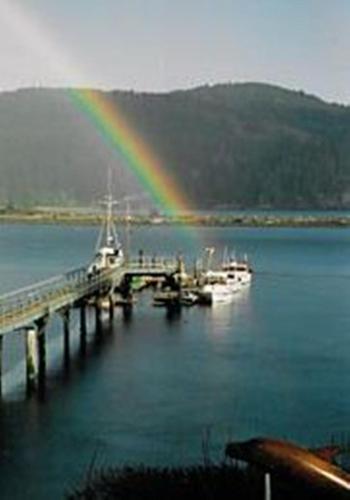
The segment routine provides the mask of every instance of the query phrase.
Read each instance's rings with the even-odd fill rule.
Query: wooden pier
[[[116,291],[127,301],[132,295],[132,279],[138,277],[170,280],[182,270],[182,262],[178,259],[157,259],[143,256],[137,259],[126,262],[118,268],[107,269],[91,277],[87,272],[87,268],[82,267],[25,288],[0,296],[0,392],[1,385],[3,346],[3,339],[5,335],[20,331],[24,332],[26,359],[26,382],[27,392],[31,393],[36,390],[42,393],[45,389],[46,371],[47,327],[51,317],[55,314],[59,314],[63,323],[63,357],[65,366],[69,364],[70,354],[70,315],[73,308],[80,309],[80,351],[83,355],[86,351],[87,320],[86,313],[87,306],[95,308],[96,328],[96,335],[101,334],[102,324],[102,302],[107,300],[109,304],[109,318],[113,320],[114,310],[114,295]]]

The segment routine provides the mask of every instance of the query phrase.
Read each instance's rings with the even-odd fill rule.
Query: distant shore
[[[124,216],[115,216],[115,223],[122,225],[126,224],[143,226],[148,225],[156,226],[165,225],[169,226],[176,225],[202,226],[245,227],[350,227],[350,215],[345,215],[341,212],[339,214],[323,214],[311,215],[298,213],[285,215],[250,213],[237,215],[233,214],[177,215],[179,216],[167,216],[137,215],[129,216],[128,219]],[[12,210],[0,212],[0,223],[56,224],[79,225],[97,225],[101,223],[104,217],[104,214],[88,213],[83,213],[72,210],[58,211]]]

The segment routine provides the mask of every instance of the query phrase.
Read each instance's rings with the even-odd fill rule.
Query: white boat
[[[204,285],[200,293],[200,298],[202,302],[210,304],[223,303],[228,303],[232,301],[233,295],[229,287],[224,283],[215,282],[217,283],[212,283]]]
[[[204,274],[204,278],[205,284],[216,283],[225,284],[232,294],[238,292],[241,286],[241,282],[238,279],[236,274],[230,270],[229,271],[225,270],[209,270]]]
[[[187,290],[183,290],[181,294],[180,295],[180,304],[183,305],[187,306],[191,306],[197,303],[198,301],[198,295],[195,293],[191,291]]]
[[[123,264],[124,260],[123,252],[121,247],[103,246],[97,251],[93,260],[89,266],[87,272],[88,276],[91,277],[102,272],[102,271],[119,267]]]
[[[250,284],[252,277],[252,270],[246,258],[243,260],[236,260],[235,258],[231,258],[222,264],[222,270],[229,275],[235,276],[236,280],[242,285]]]
[[[227,278],[227,273],[220,271],[207,271],[203,277],[204,278],[204,282],[199,292],[199,298],[200,302],[205,303],[211,304],[220,303],[226,303],[230,302],[233,298],[234,294],[238,289],[237,283],[230,282]]]
[[[205,268],[206,270],[201,274],[202,286],[199,293],[200,300],[206,303],[229,302],[233,299],[234,294],[241,290],[242,286],[247,284],[251,281],[252,271],[248,263],[247,259],[238,261],[234,258],[231,258],[224,261],[219,270],[213,270],[210,268],[211,258],[214,252],[213,248],[206,249],[207,256]]]
[[[96,253],[93,260],[88,267],[87,274],[90,278],[97,275],[103,271],[120,267],[124,262],[124,255],[121,243],[120,243],[113,221],[113,213],[112,213],[114,202],[111,195],[108,195],[104,203],[106,206],[106,217],[102,225],[96,248]]]

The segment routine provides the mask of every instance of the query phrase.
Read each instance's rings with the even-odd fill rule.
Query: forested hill
[[[224,206],[239,207],[315,208],[350,206],[350,108],[325,102],[315,97],[265,84],[249,83],[209,86],[163,94],[153,94],[115,91],[108,93],[108,98],[117,103],[132,125],[145,139],[162,160],[164,164],[178,179],[188,197],[200,208]],[[19,203],[86,203],[103,193],[106,180],[106,165],[113,164],[119,172],[118,179],[122,190],[134,191],[138,189],[133,178],[127,173],[122,158],[115,155],[98,134],[95,127],[81,110],[73,103],[65,90],[31,89],[0,94],[0,201]]]

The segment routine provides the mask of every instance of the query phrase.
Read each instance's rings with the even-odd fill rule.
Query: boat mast
[[[206,272],[210,271],[212,259],[212,257],[215,251],[214,247],[208,247],[205,249],[206,257],[206,258],[204,270]]]
[[[107,208],[106,229],[106,240],[107,246],[111,246],[115,243],[116,235],[113,222],[113,206],[118,204],[118,202],[114,200],[113,199],[111,195],[109,194],[106,198],[105,203]]]
[[[125,201],[125,256],[127,261],[130,255],[131,241],[131,222],[132,218],[131,211],[131,202],[135,200],[139,200],[146,196],[134,193],[134,195],[127,195],[123,197],[122,201]]]
[[[126,233],[126,260],[130,259],[129,258],[130,246],[130,216],[131,218],[130,211],[130,201],[131,197],[127,196],[125,199],[126,203],[126,221],[125,219],[126,227],[125,225]]]
[[[108,170],[107,189],[107,193],[106,202],[105,200],[107,210],[106,229],[106,240],[107,246],[111,246],[113,244],[112,223],[113,223],[112,219],[113,213],[113,204],[114,204],[112,196],[112,171],[110,166]]]
[[[119,201],[113,200],[112,191],[112,171],[110,167],[108,170],[107,190],[107,194],[104,198],[100,203],[106,207],[106,213],[105,218],[100,235],[97,247],[99,248],[103,245],[110,247],[114,246],[118,241],[117,233],[116,232],[113,221],[113,207],[119,204]],[[105,242],[103,242],[103,237],[105,234]]]

